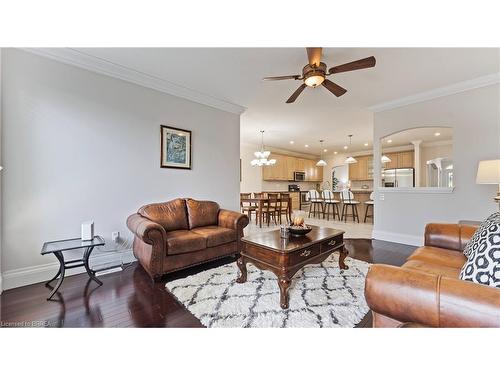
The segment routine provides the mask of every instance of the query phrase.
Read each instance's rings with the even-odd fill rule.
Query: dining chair
[[[336,214],[340,222],[340,218],[339,209],[338,205],[340,202],[339,200],[335,200],[334,197],[333,192],[330,190],[323,190],[322,192],[322,196],[324,205],[323,212],[323,220],[325,217],[325,212],[326,214],[327,220],[329,220],[330,212],[330,207],[332,211],[333,220],[334,219],[335,221],[335,216]]]
[[[290,200],[290,194],[288,193],[280,193],[280,202],[279,215],[279,219],[280,225],[282,222],[282,215],[284,214],[287,220],[287,222],[291,222],[290,207],[289,208]]]
[[[341,199],[343,204],[342,211],[341,220],[343,219],[347,223],[347,217],[350,216],[353,218],[353,222],[356,221],[359,223],[359,217],[357,208],[360,202],[354,199],[354,194],[350,190],[346,189],[341,192]],[[351,207],[352,214],[348,214],[349,207]]]
[[[366,207],[364,220],[365,224],[368,217],[372,218],[372,222],[373,222],[374,212],[374,192],[372,192],[369,197],[369,200],[364,202],[364,203]],[[371,206],[371,214],[369,214],[369,209]]]
[[[266,216],[267,222],[268,227],[272,218],[275,224],[277,225],[277,220],[276,220],[278,213],[279,215],[280,207],[279,194],[277,193],[267,193],[267,195],[268,203],[264,209],[264,215]]]
[[[241,211],[243,214],[247,214],[249,218],[250,223],[251,221],[251,214],[254,213],[256,214],[256,206],[254,205],[250,202],[245,202],[242,200],[251,198],[251,193],[240,193],[240,207]]]

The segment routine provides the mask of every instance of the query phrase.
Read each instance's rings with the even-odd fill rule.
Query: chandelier
[[[254,154],[256,158],[256,159],[252,160],[250,164],[253,166],[268,166],[273,165],[277,162],[276,161],[275,159],[268,159],[271,153],[270,151],[265,151],[264,148],[264,130],[261,130],[261,147],[260,151],[256,151]]]

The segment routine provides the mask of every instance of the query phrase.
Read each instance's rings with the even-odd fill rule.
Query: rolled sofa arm
[[[372,311],[403,323],[412,322],[431,327],[500,327],[500,289],[442,276],[386,265],[375,264],[370,266],[365,285],[365,297],[368,305]]]
[[[127,220],[127,227],[140,239],[144,242],[148,244],[153,245],[155,241],[160,241],[165,242],[166,234],[165,230],[162,226],[157,223],[150,220],[138,214],[134,214],[129,216]]]
[[[236,230],[239,238],[243,237],[243,229],[249,224],[249,219],[247,215],[238,212],[222,209],[220,209],[218,215],[218,225],[223,227]]]
[[[473,226],[456,224],[430,223],[425,226],[425,245],[459,251],[463,250],[466,244],[470,239],[478,227]]]
[[[127,226],[135,236],[133,247],[134,254],[152,278],[161,278],[163,261],[166,253],[166,231],[162,226],[136,213],[128,217],[127,222]]]

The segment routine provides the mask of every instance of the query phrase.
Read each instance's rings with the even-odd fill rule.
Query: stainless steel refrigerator
[[[385,169],[383,172],[383,187],[414,187],[415,185],[414,168],[399,168],[397,169]]]

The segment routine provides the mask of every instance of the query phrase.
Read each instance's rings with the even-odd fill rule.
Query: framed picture
[[[161,168],[170,168],[191,169],[191,131],[176,128],[163,125],[161,125]]]

